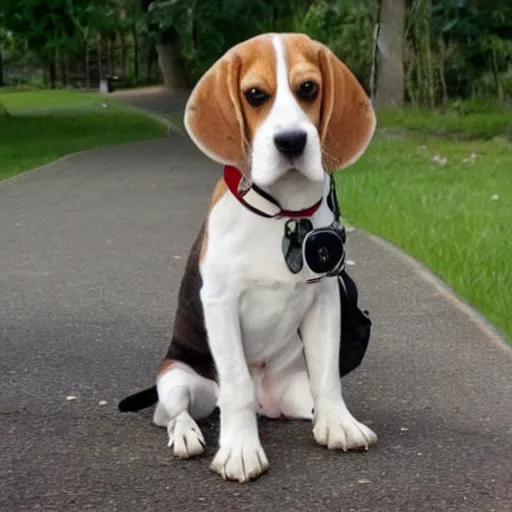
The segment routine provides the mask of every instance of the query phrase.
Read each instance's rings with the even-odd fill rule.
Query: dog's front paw
[[[242,483],[258,477],[266,471],[269,465],[267,458],[258,438],[247,440],[243,440],[237,439],[221,446],[215,456],[211,464],[210,468],[221,475],[225,480],[235,480]]]
[[[328,449],[340,449],[344,451],[351,450],[366,450],[377,441],[377,436],[373,431],[363,424],[357,421],[352,415],[348,414],[339,415],[332,413],[320,416],[315,422],[313,433],[315,439],[320,445],[327,446]]]
[[[203,453],[205,444],[204,438],[200,429],[188,412],[184,411],[175,418],[169,421],[167,428],[169,439],[168,446],[173,448],[173,453],[175,457],[186,458],[197,456]]]

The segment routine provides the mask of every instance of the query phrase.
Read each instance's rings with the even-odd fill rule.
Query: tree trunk
[[[68,78],[67,59],[68,59],[66,54],[60,56],[59,61],[59,76],[61,83],[62,87],[67,87],[69,82]]]
[[[64,75],[65,86],[68,86],[70,82],[70,75],[69,56],[66,52],[63,59],[64,65]]]
[[[496,94],[500,103],[504,102],[503,101],[503,90],[499,74],[497,60],[496,50],[493,46],[492,51],[492,69],[496,90]]]
[[[98,42],[97,51],[97,65],[98,79],[100,80],[102,79],[104,75],[103,70],[103,39],[104,38],[100,37]]]
[[[134,47],[134,81],[135,81],[134,85],[138,85],[139,81],[139,45],[138,36],[135,24],[132,27],[132,31]]]
[[[3,50],[1,44],[0,46],[0,87],[3,87],[4,85],[4,81],[3,62],[3,58],[2,54]]]
[[[115,36],[113,37],[108,37],[107,45],[108,65],[108,74],[111,78],[114,74],[114,52]]]
[[[124,31],[120,32],[120,60],[121,76],[124,81],[126,74],[126,36],[124,32],[122,32]]]
[[[181,89],[186,87],[185,78],[179,58],[177,43],[170,42],[165,44],[157,44],[156,48],[158,56],[158,63],[163,76],[165,86],[171,89]]]
[[[448,96],[446,80],[445,69],[445,62],[447,58],[447,51],[445,43],[442,35],[439,39],[439,76],[441,85],[442,95],[442,105],[444,109],[447,104],[448,100]]]
[[[376,107],[402,107],[404,100],[404,66],[403,62],[405,19],[405,0],[380,0],[380,7],[379,22],[380,26],[377,44],[377,73],[375,103]]]
[[[48,67],[48,74],[50,86],[51,89],[56,89],[56,82],[57,78],[56,67],[56,63],[54,59],[53,59],[49,62]]]
[[[156,51],[154,47],[148,41],[147,52],[147,60],[146,79],[146,83],[149,84],[151,83],[152,72],[155,53]]]
[[[85,52],[85,72],[86,78],[85,76],[86,84],[86,88],[88,91],[91,87],[90,67],[89,54],[89,49],[87,44],[86,43]]]
[[[56,81],[60,87],[64,87],[64,80],[62,71],[63,67],[63,63],[61,55],[61,51],[58,47],[57,49],[56,47],[54,55]]]
[[[431,109],[435,108],[435,81],[431,43],[431,37],[432,9],[431,0],[422,0],[419,10],[419,14],[420,18],[419,22],[420,26],[419,33],[420,40],[419,43],[421,60],[424,61],[423,74],[420,84],[424,84],[424,103]]]
[[[375,24],[372,39],[372,55],[370,75],[369,85],[370,97],[373,102],[375,94],[376,67],[377,49],[377,45],[379,30],[379,23]]]

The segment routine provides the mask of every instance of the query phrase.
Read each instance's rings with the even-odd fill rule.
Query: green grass
[[[386,130],[377,135],[366,154],[353,166],[337,175],[338,190],[343,213],[351,223],[392,242],[425,264],[453,288],[458,295],[477,308],[512,340],[512,147],[505,137],[488,140],[458,141],[444,139],[419,132],[431,130],[425,129],[413,132],[401,131],[392,135]],[[445,164],[433,161],[436,156],[447,159]]]
[[[100,109],[103,102],[107,101],[108,104],[118,108],[122,108],[120,104],[110,99],[95,93],[85,93],[70,89],[54,90],[43,90],[13,91],[0,89],[0,103],[10,112],[14,114],[18,112],[57,109],[55,110],[68,109]]]
[[[4,92],[0,91],[0,102],[10,115],[0,115],[0,180],[50,162],[70,153],[102,146],[165,136],[165,128],[153,120],[142,114],[131,110],[111,99],[95,94],[88,94],[72,91],[52,91]]]
[[[466,140],[478,138],[483,139],[489,139],[495,136],[505,134],[512,135],[512,112],[510,108],[499,110],[485,110],[484,108],[474,109],[465,112],[469,107],[462,106],[458,109],[448,110],[443,116],[432,110],[420,110],[412,108],[385,110],[380,111],[378,117],[380,127],[398,127],[411,131],[447,137],[453,139]]]

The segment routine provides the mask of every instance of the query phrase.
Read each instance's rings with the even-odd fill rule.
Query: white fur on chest
[[[282,250],[282,241],[286,219],[266,219],[251,212],[241,205],[228,191],[211,211],[208,220],[208,243],[206,255],[200,265],[203,278],[203,290],[208,296],[238,295],[238,315],[244,349],[248,362],[262,361],[271,366],[285,366],[303,349],[297,332],[301,322],[323,285],[322,281],[315,283],[306,283],[308,279],[316,277],[306,266],[297,274],[293,274],[286,265]],[[334,216],[324,200],[321,206],[311,219],[315,227],[326,226],[332,222]]]
[[[302,319],[313,302],[317,290],[313,284],[286,284],[282,283],[278,285],[261,285],[250,288],[243,292],[240,302],[240,322],[242,339],[247,360],[251,362],[260,361],[265,363],[269,370],[277,370],[286,366],[293,360],[302,349],[302,345],[298,333]]]

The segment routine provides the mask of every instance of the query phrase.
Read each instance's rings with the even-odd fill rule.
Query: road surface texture
[[[358,231],[348,235],[348,258],[356,263],[349,268],[360,286],[362,306],[370,310],[374,325],[371,343],[362,366],[344,379],[345,398],[354,415],[377,431],[379,442],[366,453],[335,453],[313,444],[309,422],[260,421],[261,437],[271,465],[268,474],[250,484],[227,483],[208,469],[218,437],[218,417],[201,423],[208,445],[204,457],[187,461],[172,459],[165,431],[151,425],[151,410],[123,415],[116,410],[119,399],[154,382],[156,367],[168,347],[178,288],[188,251],[208,207],[209,193],[222,169],[202,156],[185,137],[172,136],[165,139],[94,150],[74,156],[0,184],[0,443],[0,510],[5,511],[257,511],[506,511],[512,508],[512,411],[511,407],[512,357],[510,349],[483,323],[406,256]]]
[[[161,86],[153,86],[136,89],[131,89],[115,91],[112,96],[129,104],[140,109],[157,114],[163,115],[170,114],[181,114],[183,111],[190,92],[186,89],[173,91]]]

